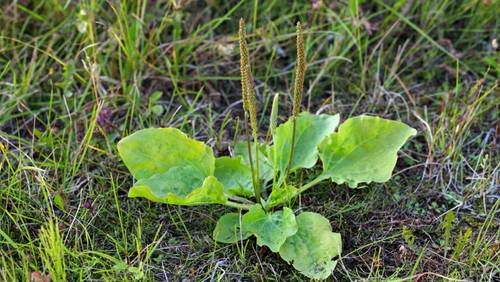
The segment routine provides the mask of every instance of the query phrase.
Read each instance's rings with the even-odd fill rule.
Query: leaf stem
[[[266,206],[266,209],[268,209],[285,203],[285,201],[291,201],[291,200],[310,188],[316,185],[322,181],[327,179],[330,177],[324,174],[321,174],[314,179],[306,184],[302,186],[291,195],[284,198],[280,201],[279,202],[275,202],[271,205],[270,206]]]
[[[230,200],[233,200],[237,202],[252,204],[252,205],[255,204],[254,202],[250,200],[243,197],[237,196],[230,196]]]
[[[294,196],[294,197],[302,193],[310,188],[314,186],[320,182],[329,178],[330,177],[324,174],[320,174],[320,175],[308,183],[299,188]]]
[[[245,210],[249,210],[253,205],[249,204],[245,204],[234,202],[228,200],[228,201],[225,202],[224,205],[231,207]]]

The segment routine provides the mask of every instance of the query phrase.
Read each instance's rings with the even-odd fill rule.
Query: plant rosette
[[[269,130],[272,137],[271,143],[259,143],[256,107],[247,46],[245,39],[245,22],[240,20],[239,38],[240,42],[242,97],[245,120],[246,142],[235,144],[233,156],[215,157],[211,148],[202,142],[190,138],[176,128],[152,128],[140,130],[121,140],[118,144],[119,155],[137,181],[129,191],[129,197],[142,197],[155,202],[178,205],[193,205],[220,204],[235,208],[240,211],[223,215],[218,221],[213,232],[214,241],[225,243],[234,243],[254,236],[258,245],[267,247],[273,252],[277,253],[302,274],[313,279],[325,279],[331,274],[341,254],[342,244],[340,233],[334,233],[329,220],[318,213],[304,212],[296,215],[292,209],[294,199],[300,194],[324,181],[331,181],[337,184],[347,183],[353,189],[361,183],[384,182],[390,179],[397,160],[397,153],[410,136],[416,135],[416,130],[403,123],[366,115],[350,118],[339,126],[339,115],[299,113],[306,67],[304,41],[301,24],[297,22],[297,63],[294,90],[292,114],[289,120],[276,128],[279,95],[274,96]],[[301,170],[308,170],[317,175],[304,184],[296,186],[288,184],[288,177]],[[322,159],[322,172],[316,174],[318,159]]]
[[[296,117],[295,152],[290,160],[292,120],[287,121],[276,128],[273,135],[273,143],[254,146],[253,155],[259,154],[259,181],[263,198],[259,204],[255,202],[250,159],[244,143],[236,144],[233,156],[215,157],[211,148],[202,142],[190,138],[176,128],[151,128],[138,131],[122,139],[118,144],[119,155],[136,180],[129,192],[129,197],[142,197],[155,202],[178,205],[222,204],[243,211],[225,214],[219,219],[213,232],[214,241],[225,243],[233,243],[255,236],[258,246],[266,246],[272,251],[277,253],[305,276],[316,279],[324,279],[331,274],[341,253],[342,244],[340,233],[334,233],[328,219],[317,213],[305,212],[296,215],[290,207],[293,200],[300,194],[324,181],[331,181],[337,184],[347,183],[352,189],[363,183],[389,181],[397,160],[397,152],[416,131],[403,123],[372,116],[360,116],[348,119],[337,128],[340,115],[312,114],[304,112]],[[314,175],[319,158],[323,169],[305,184],[296,187],[287,184],[286,173],[288,162],[292,174],[300,170],[310,170]]]

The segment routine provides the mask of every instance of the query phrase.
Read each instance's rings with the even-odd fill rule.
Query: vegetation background
[[[4,0],[0,2],[0,278],[5,281],[163,280],[168,281],[300,281],[305,279],[269,250],[257,247],[253,239],[242,245],[217,245],[210,236],[218,217],[228,210],[220,206],[183,207],[162,205],[126,197],[133,179],[117,156],[116,141],[136,130],[147,127],[176,127],[213,146],[216,154],[226,154],[241,135],[241,103],[237,30],[240,17],[247,18],[250,50],[262,132],[267,128],[271,96],[278,91],[284,95],[279,118],[284,121],[290,111],[290,92],[295,60],[294,26],[298,19],[304,24],[308,65],[305,87],[304,108],[313,112],[340,113],[343,120],[355,114],[368,113],[402,121],[416,128],[419,134],[404,147],[391,182],[355,189],[330,184],[315,188],[302,196],[296,209],[306,208],[326,216],[343,239],[343,257],[330,280],[337,281],[381,280],[444,281],[499,281],[500,271],[499,101],[499,60],[500,0],[447,1],[401,0],[286,1],[158,0],[117,1]]]

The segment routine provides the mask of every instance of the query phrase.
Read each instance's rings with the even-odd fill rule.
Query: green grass
[[[0,278],[5,281],[29,281],[31,276],[50,274],[53,281],[105,280],[120,281],[236,280],[301,281],[306,279],[268,250],[257,247],[254,240],[235,245],[216,244],[210,237],[217,218],[229,210],[220,206],[184,207],[161,205],[125,196],[133,180],[117,156],[116,143],[122,137],[144,127],[172,125],[213,146],[216,154],[226,153],[242,134],[237,29],[239,17],[246,17],[263,139],[274,93],[279,92],[288,97],[279,108],[281,122],[290,112],[290,96],[295,58],[294,26],[297,19],[304,23],[308,66],[305,86],[304,109],[315,112],[340,113],[343,119],[355,114],[369,113],[406,122],[420,131],[402,151],[392,181],[356,190],[330,184],[312,189],[293,207],[322,212],[331,222],[335,231],[341,232],[344,246],[343,257],[333,275],[333,281],[385,280],[456,281],[460,280],[491,281],[500,277],[500,252],[498,122],[500,100],[498,95],[499,57],[493,42],[500,32],[499,1],[241,1],[75,1],[42,0],[38,1],[5,1],[0,4]],[[313,9],[313,2],[324,3]]]

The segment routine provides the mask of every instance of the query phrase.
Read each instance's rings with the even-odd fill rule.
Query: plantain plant
[[[224,215],[219,219],[213,232],[214,241],[225,243],[233,243],[255,236],[258,246],[266,246],[306,276],[315,279],[325,279],[331,274],[341,254],[342,245],[340,233],[334,233],[328,219],[317,213],[305,211],[296,214],[292,209],[297,196],[325,180],[355,188],[361,183],[382,182],[389,180],[397,160],[397,153],[408,138],[416,134],[414,129],[400,122],[364,115],[347,119],[336,129],[339,123],[339,115],[315,114],[300,111],[306,65],[302,27],[297,23],[297,60],[291,118],[283,124],[276,126],[279,96],[274,97],[271,114],[269,134],[272,138],[272,142],[260,142],[258,137],[257,116],[255,97],[245,36],[245,23],[241,19],[239,30],[242,98],[245,117],[246,141],[235,144],[232,156],[215,157],[212,149],[203,143],[190,138],[176,128],[151,128],[138,131],[122,139],[118,144],[118,151],[125,164],[137,181],[129,191],[128,197],[142,197],[155,202],[178,205],[193,205],[222,204],[238,210]],[[300,170],[310,170],[306,175],[314,175],[304,183],[294,181],[292,176]],[[315,167],[321,158],[322,172]]]

